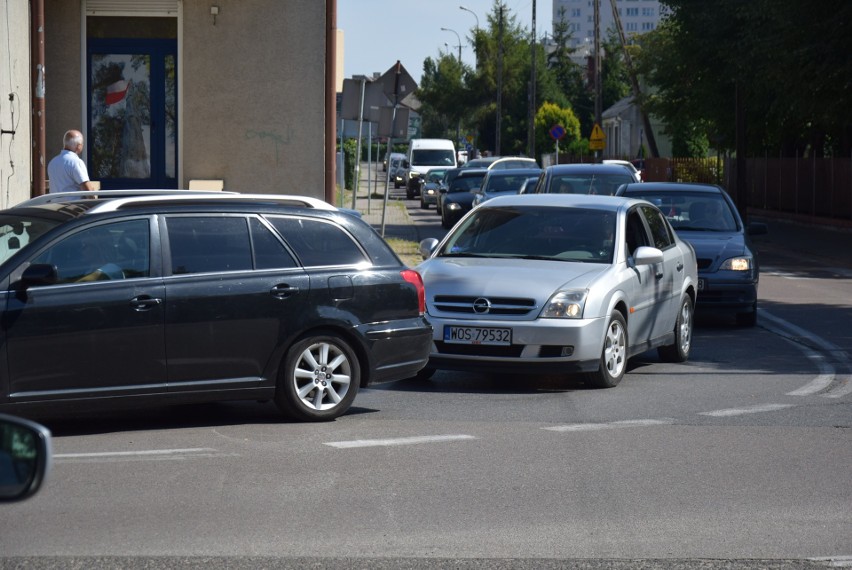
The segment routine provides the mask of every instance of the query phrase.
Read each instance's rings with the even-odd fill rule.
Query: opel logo
[[[477,298],[473,303],[473,311],[478,314],[485,314],[489,312],[491,307],[491,304],[489,300],[485,298]]]

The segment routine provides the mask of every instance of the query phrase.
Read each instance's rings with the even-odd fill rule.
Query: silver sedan
[[[420,243],[424,261],[416,267],[424,279],[427,298],[427,317],[433,327],[433,344],[428,366],[419,376],[427,377],[436,369],[559,374],[580,373],[587,384],[597,387],[615,387],[624,376],[628,358],[656,347],[665,361],[686,362],[692,343],[693,313],[698,284],[695,252],[691,245],[679,239],[660,210],[648,201],[605,196],[544,194],[501,197],[489,201],[466,215],[440,243],[432,238]]]

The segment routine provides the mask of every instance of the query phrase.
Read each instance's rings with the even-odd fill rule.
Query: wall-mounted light
[[[211,6],[210,8],[210,12],[213,17],[213,24],[215,27],[216,23],[216,18],[219,13],[219,7],[217,6]]]

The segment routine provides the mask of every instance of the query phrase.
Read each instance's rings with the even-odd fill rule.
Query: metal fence
[[[852,221],[852,158],[751,158],[746,160],[747,206],[756,209],[793,215],[847,221]],[[698,182],[720,184],[735,196],[736,182],[735,159],[727,157],[716,158],[686,159],[651,158],[645,160],[643,175],[644,181],[671,181]]]

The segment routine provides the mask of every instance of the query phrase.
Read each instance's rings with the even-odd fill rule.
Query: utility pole
[[[645,136],[648,142],[650,152],[652,157],[657,158],[659,154],[649,117],[641,101],[641,93],[639,85],[629,52],[627,49],[626,39],[616,4],[615,0],[610,0],[614,19],[619,35],[633,91],[635,104],[639,106],[640,112],[642,117]],[[640,146],[642,142],[640,138]]]
[[[504,8],[502,2],[499,6],[498,31],[498,58],[497,81],[496,119],[496,125],[495,148],[494,152],[495,156],[501,156],[501,118],[502,112],[503,52],[503,12]]]
[[[537,50],[536,37],[536,0],[532,0],[532,22],[531,45],[531,73],[529,91],[528,130],[528,156],[535,159],[535,126],[534,122],[536,110],[536,55]]]
[[[594,77],[595,99],[595,123],[600,126],[602,119],[602,96],[601,73],[600,42],[600,0],[594,0]]]

